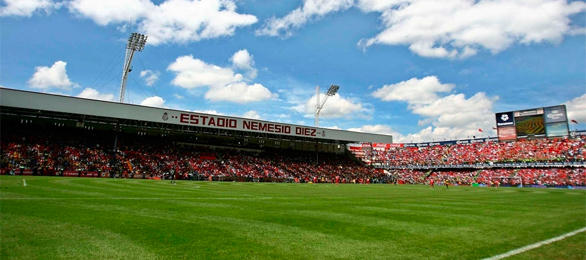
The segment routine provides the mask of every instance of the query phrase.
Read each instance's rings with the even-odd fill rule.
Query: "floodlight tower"
[[[319,125],[319,115],[326,102],[328,98],[328,97],[333,96],[337,93],[340,87],[337,85],[331,85],[326,93],[324,100],[320,103],[320,88],[318,85],[316,88],[316,103],[315,122],[315,126],[318,127]]]
[[[121,85],[120,90],[120,97],[119,102],[122,103],[124,102],[124,98],[126,87],[126,83],[128,74],[131,70],[131,64],[135,51],[139,51],[139,52],[143,50],[147,39],[147,36],[137,33],[132,33],[129,38],[127,44],[126,49],[125,60],[123,69]]]

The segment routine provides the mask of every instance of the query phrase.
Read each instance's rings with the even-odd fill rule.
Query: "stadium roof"
[[[158,123],[240,131],[255,133],[261,133],[283,136],[349,142],[365,142],[392,143],[392,136],[387,135],[364,133],[341,130],[289,124],[228,116],[207,114],[163,108],[151,107],[113,102],[34,92],[3,88],[0,88],[0,107],[11,107],[15,108],[83,115],[119,119],[133,120]]]

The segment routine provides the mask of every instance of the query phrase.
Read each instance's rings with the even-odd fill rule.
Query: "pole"
[[[315,120],[314,124],[317,128],[319,125],[319,114],[321,109],[320,106],[320,87],[318,86],[316,86],[316,105]]]
[[[134,49],[127,49],[126,51],[124,68],[123,69],[122,79],[120,93],[120,98],[119,102],[122,103],[124,102],[125,91],[126,87],[127,79],[131,64],[134,53]]]
[[[122,78],[120,90],[120,97],[119,102],[122,103],[124,102],[125,91],[128,74],[131,70],[131,64],[135,51],[142,51],[145,45],[147,38],[146,36],[138,33],[132,33],[128,40],[126,48],[125,60],[123,68]]]
[[[316,165],[320,166],[319,165],[319,151],[318,146],[319,148],[318,141],[316,138],[315,148],[316,150]]]
[[[316,128],[317,127],[319,126],[319,113],[321,108],[320,107],[320,87],[318,86],[316,86],[316,109],[315,120],[314,124]],[[315,143],[316,159],[316,166],[320,165],[319,164],[319,156],[318,145],[318,141],[317,138]]]

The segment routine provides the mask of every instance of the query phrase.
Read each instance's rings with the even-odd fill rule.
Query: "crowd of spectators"
[[[469,169],[461,170],[429,170],[425,171],[421,170],[393,170],[389,173],[397,183],[405,184],[466,185],[480,184],[490,186],[508,186],[533,185],[554,187],[569,186],[586,186],[586,168],[524,168],[520,169],[504,168],[498,168],[496,169],[491,169],[473,170]]]
[[[386,176],[381,169],[375,169],[345,155],[321,155],[318,163],[315,158],[315,153],[304,153],[290,151],[285,155],[272,151],[262,151],[213,150],[203,147],[185,147],[173,145],[137,144],[121,146],[114,152],[98,144],[91,145],[75,144],[57,144],[44,140],[37,140],[33,138],[2,142],[2,150],[0,164],[0,170],[3,174],[85,176],[168,179],[260,181],[297,182],[375,183],[385,181]]]
[[[485,142],[466,144],[440,145],[425,147],[394,147],[384,151],[373,150],[365,156],[374,158],[374,161],[390,166],[413,165],[456,165],[481,163],[536,162],[555,162],[584,161],[586,157],[586,136],[581,136],[574,138],[555,138],[523,139],[513,142]]]
[[[35,136],[22,137],[17,134],[16,138],[2,138],[0,158],[0,174],[66,176],[110,177],[170,179],[245,181],[356,183],[440,184],[459,185],[479,184],[496,186],[509,185],[586,186],[586,172],[584,167],[540,168],[499,168],[446,170],[442,169],[423,170],[411,169],[390,170],[376,169],[346,155],[321,154],[318,161],[314,153],[308,152],[257,150],[214,149],[204,146],[189,146],[158,142],[120,144],[115,150],[97,142],[76,141],[67,143],[56,142],[47,137]],[[375,151],[378,159],[389,165],[460,165],[491,162],[558,162],[562,161],[583,162],[586,155],[586,138],[580,137],[575,139],[537,139],[503,143],[492,142],[418,148],[396,147],[383,152]]]

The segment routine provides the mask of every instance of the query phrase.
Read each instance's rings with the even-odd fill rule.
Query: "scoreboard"
[[[569,135],[569,131],[566,108],[564,104],[559,106],[545,107],[526,110],[504,112],[496,113],[496,120],[498,137],[500,141],[515,140],[518,138],[537,137],[548,137],[565,136]]]

